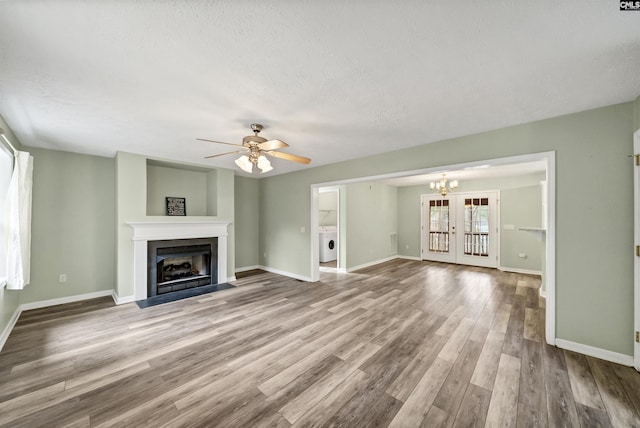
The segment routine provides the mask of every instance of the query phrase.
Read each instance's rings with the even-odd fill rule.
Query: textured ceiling
[[[290,152],[314,159],[308,167],[276,159],[271,175],[397,149],[632,100],[640,94],[640,12],[620,12],[616,1],[557,2],[479,1],[235,1],[53,1],[0,1],[0,112],[24,145],[109,156],[120,150],[174,160],[236,169],[232,156],[204,161],[203,156],[228,151],[225,146],[195,141],[197,137],[240,143],[254,121],[265,125],[262,136],[288,141]]]

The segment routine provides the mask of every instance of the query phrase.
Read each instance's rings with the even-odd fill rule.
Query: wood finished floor
[[[635,370],[545,345],[544,340],[544,310],[538,297],[538,280],[533,277],[491,270],[425,262],[396,260],[350,274],[322,273],[320,283],[306,283],[267,273],[251,274],[237,281],[238,288],[144,309],[134,304],[116,306],[107,298],[24,312],[0,354],[0,426],[21,427],[185,426],[194,427],[287,427],[336,426],[357,427],[518,426],[619,427],[640,426],[640,375]]]

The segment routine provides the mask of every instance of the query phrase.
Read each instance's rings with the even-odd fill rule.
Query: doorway
[[[556,176],[555,151],[544,152],[474,161],[461,163],[428,167],[421,169],[403,171],[378,175],[333,181],[313,183],[310,187],[310,215],[311,219],[310,254],[310,282],[319,282],[318,239],[318,192],[320,188],[376,180],[386,180],[426,174],[442,173],[443,170],[469,170],[497,166],[514,165],[532,162],[543,162],[545,166],[547,187],[544,196],[543,205],[545,210],[546,228],[536,230],[537,234],[543,237],[544,257],[545,262],[544,273],[544,281],[546,300],[545,338],[548,344],[556,345],[556,312],[555,296],[556,292],[555,221],[555,203],[556,197],[555,190]],[[420,222],[418,210],[415,210],[417,221]],[[342,253],[347,242],[343,242]],[[420,240],[416,233],[416,241]],[[640,134],[636,137],[640,141]]]
[[[421,259],[426,260],[495,268],[499,266],[499,223],[498,190],[487,192],[459,193],[442,196],[438,195],[421,195]]]
[[[340,220],[341,215],[340,208],[341,207],[340,198],[341,194],[340,187],[326,187],[318,189],[318,253],[319,267],[321,271],[335,272],[342,268],[340,261],[341,260],[343,239],[341,239]]]

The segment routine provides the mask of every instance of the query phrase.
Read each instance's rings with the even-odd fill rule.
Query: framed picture
[[[186,216],[186,209],[185,198],[177,197],[166,197],[166,208],[167,216]]]

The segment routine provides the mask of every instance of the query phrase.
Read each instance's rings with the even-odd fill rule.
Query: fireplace
[[[186,289],[219,283],[217,271],[218,263],[218,238],[183,239],[148,241],[148,252],[147,296],[150,297]]]
[[[149,242],[158,241],[208,239],[215,239],[212,251],[212,266],[211,275],[213,284],[221,284],[234,279],[227,276],[228,250],[227,241],[229,221],[208,219],[191,219],[187,218],[177,219],[152,219],[126,222],[132,227],[133,255],[133,296],[129,297],[127,295],[118,297],[119,304],[129,301],[146,299],[150,297],[149,292],[150,263],[148,254],[149,250]],[[214,250],[217,260],[213,260]]]

